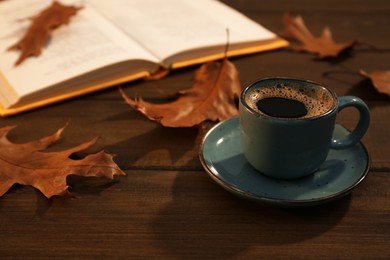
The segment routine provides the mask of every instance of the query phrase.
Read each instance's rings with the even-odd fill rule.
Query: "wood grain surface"
[[[98,143],[79,156],[102,150],[116,155],[115,161],[128,175],[109,180],[71,176],[67,179],[75,198],[56,197],[48,200],[32,187],[15,186],[0,199],[0,258],[67,259],[71,258],[126,259],[261,259],[288,258],[311,259],[331,258],[335,259],[390,258],[390,98],[376,91],[369,80],[359,75],[356,71],[390,70],[390,2],[386,0],[326,0],[310,1],[300,0],[286,1],[226,0],[225,2],[275,32],[282,31],[282,15],[287,11],[302,15],[311,31],[318,35],[324,26],[329,26],[336,41],[356,40],[360,42],[353,51],[337,59],[329,60],[317,60],[312,54],[298,53],[283,49],[231,59],[239,70],[242,87],[261,77],[284,76],[314,80],[322,83],[332,89],[339,95],[355,95],[366,101],[371,111],[371,125],[363,140],[371,158],[371,169],[366,179],[349,195],[331,203],[316,207],[297,209],[285,209],[263,205],[243,200],[228,193],[210,179],[202,167],[198,158],[200,140],[206,130],[164,128],[146,119],[126,105],[116,87],[100,92],[0,120],[0,126],[18,125],[8,136],[12,141],[21,143],[48,135],[69,122],[61,140],[47,150],[54,151],[65,149],[99,136]],[[175,71],[162,80],[132,82],[121,86],[129,97],[139,95],[150,101],[164,102],[169,94],[190,87],[196,66]],[[347,109],[339,115],[338,122],[350,129],[354,127],[357,118],[356,111]]]

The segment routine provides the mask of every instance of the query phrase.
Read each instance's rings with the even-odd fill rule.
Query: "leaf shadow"
[[[355,53],[354,48],[350,47],[352,48],[348,48],[339,53],[339,55],[335,57],[331,57],[322,59],[323,61],[328,63],[333,66],[338,65],[349,59],[353,58],[355,55]]]
[[[390,100],[390,96],[384,94],[377,91],[371,80],[360,75],[358,71],[351,71],[343,69],[339,70],[331,70],[323,73],[323,76],[338,82],[350,86],[342,95],[350,95],[359,97],[363,99],[367,104],[371,108],[384,104]],[[351,78],[351,77],[355,78],[357,76],[363,79],[354,84],[351,81],[355,82],[356,80]]]
[[[368,102],[369,107],[379,105],[379,103],[386,102],[390,101],[390,97],[388,95],[380,93],[376,90],[372,83],[370,79],[363,79],[356,84],[352,85],[350,89],[345,93],[348,95],[352,95],[360,97],[365,101]]]
[[[74,175],[69,175],[67,178],[67,183],[69,186],[68,190],[74,197],[78,197],[78,195],[87,195],[100,196],[101,192],[102,192],[107,189],[116,184],[120,181],[116,179],[112,180],[108,180],[104,178],[92,177],[86,177]]]
[[[136,163],[145,156],[154,151],[164,151],[168,153],[170,158],[171,164],[169,165],[152,165],[146,160],[147,165],[138,167],[150,168],[163,167],[170,167],[183,158],[185,153],[194,149],[198,146],[199,132],[200,132],[198,128],[170,128],[161,126],[157,124],[154,128],[148,131],[144,131],[138,135],[129,138],[123,141],[109,145],[104,149],[109,152],[116,155],[115,160],[119,166],[123,169],[137,168]],[[199,165],[193,161],[198,159],[196,156],[190,159],[186,166],[195,165]],[[166,161],[165,159],[161,161]]]
[[[36,210],[35,212],[37,216],[42,216],[48,211],[55,200],[61,200],[76,199],[82,196],[100,196],[102,192],[114,185],[120,182],[118,179],[108,180],[104,178],[92,177],[86,177],[74,175],[67,176],[67,181],[69,194],[62,196],[54,196],[51,198],[46,198],[40,191],[35,189],[37,203],[36,204]]]

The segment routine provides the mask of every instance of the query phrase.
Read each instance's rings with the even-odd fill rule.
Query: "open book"
[[[23,18],[30,18],[51,5],[51,0],[9,0],[0,3],[0,116],[7,116],[66,99],[95,91],[124,82],[146,77],[162,68],[173,69],[223,58],[229,29],[229,48],[227,57],[269,50],[286,46],[287,42],[243,15],[220,2],[212,0],[164,0],[60,0],[61,4],[80,6],[84,6],[71,20],[70,24],[62,26],[54,31],[50,40],[43,50],[40,56],[27,58],[23,63],[17,66],[14,65],[19,56],[19,51],[8,51],[7,49],[21,38],[31,21]]]

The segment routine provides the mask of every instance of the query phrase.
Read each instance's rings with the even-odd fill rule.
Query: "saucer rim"
[[[235,116],[218,123],[208,130],[202,140],[198,155],[201,163],[207,174],[217,183],[223,188],[231,193],[240,197],[261,203],[269,204],[274,205],[285,207],[299,207],[314,206],[330,202],[345,196],[349,194],[355,188],[365,179],[368,174],[369,170],[371,166],[371,159],[367,150],[367,149],[361,141],[357,142],[362,148],[365,155],[366,161],[365,169],[362,172],[359,178],[346,188],[338,192],[325,196],[319,198],[315,198],[300,200],[288,199],[284,199],[268,197],[256,194],[252,192],[245,191],[235,186],[230,183],[225,181],[219,177],[213,171],[208,165],[204,157],[204,146],[209,136],[218,128],[226,124],[230,121],[239,120],[239,116]],[[346,128],[340,124],[336,123],[336,124],[349,132],[351,131]],[[288,181],[294,181],[293,179]],[[270,177],[264,176],[270,178]]]

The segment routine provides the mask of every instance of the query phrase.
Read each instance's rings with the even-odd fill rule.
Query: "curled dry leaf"
[[[351,41],[343,43],[335,43],[332,37],[332,33],[328,27],[324,28],[320,37],[314,37],[307,27],[302,17],[298,16],[293,17],[287,13],[283,16],[284,30],[283,35],[287,38],[291,38],[296,40],[302,44],[301,46],[291,46],[292,49],[299,51],[303,51],[317,54],[319,59],[323,58],[336,57],[342,52],[354,46],[356,42],[355,41]]]
[[[195,82],[192,88],[184,91],[177,92],[177,97],[173,102],[161,104],[155,104],[143,101],[141,98],[135,100],[128,98],[122,90],[120,90],[125,101],[134,109],[138,111],[151,120],[157,121],[164,126],[169,127],[190,127],[198,125],[207,120],[216,121],[222,121],[237,114],[238,112],[235,102],[240,93],[241,89],[238,72],[234,64],[229,61],[225,58],[222,62],[218,62],[214,61],[203,64],[195,73]]]
[[[39,56],[43,47],[47,42],[53,30],[64,24],[68,24],[70,21],[70,17],[76,14],[83,7],[66,6],[54,1],[51,6],[45,9],[36,16],[32,18],[32,22],[25,33],[23,37],[15,44],[9,47],[8,50],[20,50],[21,53],[18,59],[15,63],[15,66],[19,65],[27,58],[31,56]]]
[[[369,73],[365,72],[364,70],[360,70],[360,74],[370,79],[372,82],[374,86],[380,93],[385,94],[390,96],[390,71],[373,71]]]
[[[13,126],[0,128],[0,196],[4,195],[14,184],[30,185],[41,191],[47,198],[57,195],[65,195],[69,194],[66,182],[67,176],[72,174],[82,176],[89,177],[93,176],[98,177],[104,177],[112,179],[114,175],[126,175],[115,163],[112,159],[112,155],[107,154],[102,151],[95,154],[91,154],[80,160],[73,160],[68,157],[72,154],[84,150],[96,142],[96,138],[70,149],[59,152],[43,152],[41,151],[58,140],[64,128],[59,129],[55,134],[45,137],[39,140],[21,144],[15,144],[8,140],[7,135]]]

